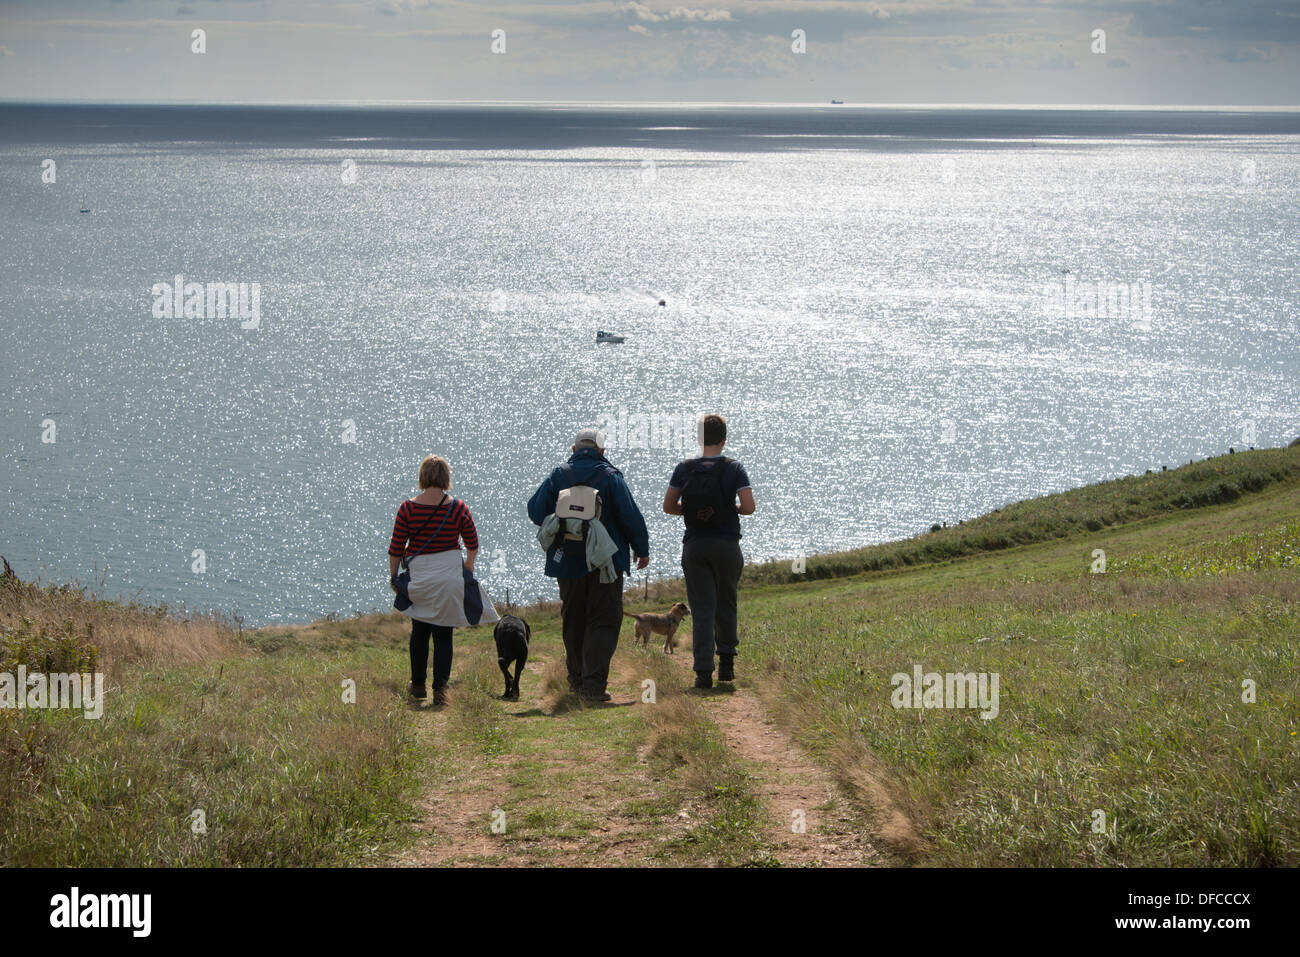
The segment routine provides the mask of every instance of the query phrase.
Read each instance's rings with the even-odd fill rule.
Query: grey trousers
[[[684,545],[681,561],[690,609],[695,670],[713,673],[715,649],[718,654],[735,655],[737,651],[738,582],[743,568],[743,557],[738,539],[704,538],[693,539]]]
[[[557,578],[561,601],[562,630],[569,684],[573,690],[593,696],[603,694],[606,690],[611,660],[616,648],[622,624],[623,598],[623,575],[619,575],[615,582],[601,584],[599,571],[594,571],[581,578]]]

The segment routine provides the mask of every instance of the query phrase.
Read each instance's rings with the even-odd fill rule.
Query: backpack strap
[[[578,484],[589,484],[589,480],[594,478],[621,475],[620,471],[607,461],[602,459],[597,466],[604,466],[604,471],[594,471],[587,481],[576,482],[571,479],[573,467],[572,463],[566,462],[557,467],[556,471],[570,479],[570,484],[564,487],[568,488]],[[563,489],[556,488],[557,493]]]
[[[717,468],[719,477],[734,460],[724,456],[720,456],[715,465],[711,468],[703,468],[707,457],[701,456],[693,460],[691,471],[698,473],[710,472]]]

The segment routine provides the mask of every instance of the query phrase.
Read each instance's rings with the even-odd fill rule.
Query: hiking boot
[[[580,696],[584,703],[603,703],[612,700],[611,696],[608,692],[597,694],[591,694],[584,692]]]
[[[418,683],[408,681],[407,690],[408,695],[417,700],[424,700],[427,696],[427,691],[425,683]]]
[[[713,686],[712,672],[697,671],[694,686],[697,689],[711,689]]]
[[[433,699],[432,703],[434,707],[441,707],[445,705],[447,701],[445,687],[435,687],[433,690]]]
[[[723,681],[730,682],[734,681],[734,655],[728,655],[724,654],[719,656],[719,663],[717,677],[719,681]]]

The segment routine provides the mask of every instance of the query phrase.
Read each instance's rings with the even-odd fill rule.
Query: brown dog
[[[625,616],[635,619],[634,641],[639,640],[643,648],[647,646],[652,633],[665,635],[664,649],[665,653],[673,653],[675,646],[674,635],[682,619],[689,615],[689,609],[683,602],[676,602],[667,614],[653,614],[649,613],[633,614],[624,612]]]

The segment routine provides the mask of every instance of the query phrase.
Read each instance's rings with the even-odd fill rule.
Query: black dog
[[[511,615],[506,615],[499,620],[494,629],[494,638],[498,654],[498,663],[505,677],[506,687],[502,700],[518,700],[520,696],[519,678],[527,659],[531,631],[527,621]],[[511,677],[509,665],[514,662],[514,677]]]

